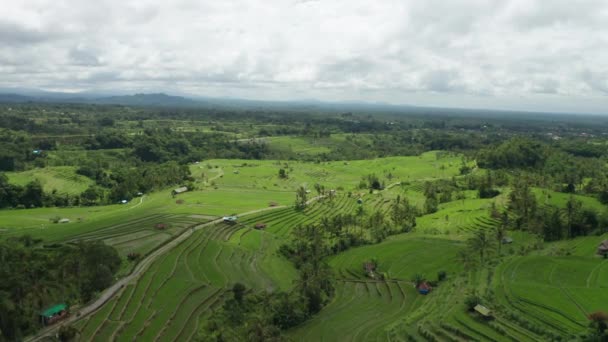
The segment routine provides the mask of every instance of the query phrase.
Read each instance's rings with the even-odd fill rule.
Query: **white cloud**
[[[53,89],[160,91],[267,99],[317,98],[327,100],[365,100],[424,105],[602,112],[608,103],[608,3],[603,0],[573,1],[509,0],[425,0],[349,0],[317,1],[259,0],[205,1],[99,0],[94,3],[72,0],[0,0],[0,87],[35,87]]]

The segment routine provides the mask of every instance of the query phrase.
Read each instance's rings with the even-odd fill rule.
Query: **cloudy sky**
[[[0,0],[0,87],[36,88],[59,91],[153,92],[275,100],[314,99],[333,101],[375,101],[399,104],[576,112],[608,113],[608,1],[604,0],[204,0],[47,0]]]

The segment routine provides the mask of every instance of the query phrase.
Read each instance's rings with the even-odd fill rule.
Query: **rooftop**
[[[67,305],[63,303],[59,304],[57,304],[48,308],[45,310],[41,312],[41,315],[45,317],[51,317],[67,309]]]

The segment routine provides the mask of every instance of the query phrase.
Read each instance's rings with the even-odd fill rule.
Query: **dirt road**
[[[60,323],[41,330],[37,335],[28,337],[23,341],[38,341],[45,337],[53,335],[63,325],[70,324],[84,318],[93,313],[120,291],[125,285],[139,278],[150,266],[157,258],[166,253],[190,237],[194,231],[202,229],[222,222],[221,218],[194,227],[186,230],[168,243],[160,247],[140,261],[131,273],[117,281],[115,284],[104,290],[96,300],[81,308],[76,312],[74,312],[67,318]],[[277,206],[275,207],[270,207],[254,210],[240,214],[239,217],[250,215],[266,211],[285,208],[288,206]],[[307,203],[309,204],[319,199],[320,196],[311,199]]]

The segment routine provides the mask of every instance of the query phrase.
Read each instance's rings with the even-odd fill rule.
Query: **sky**
[[[0,88],[29,88],[67,92],[91,91],[112,93],[161,92],[199,96],[244,98],[262,100],[290,100],[355,101],[445,107],[483,108],[608,114],[608,0],[306,0],[95,0],[0,0]]]

